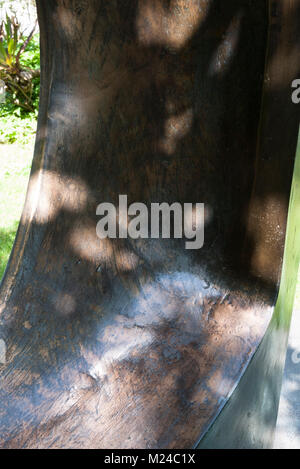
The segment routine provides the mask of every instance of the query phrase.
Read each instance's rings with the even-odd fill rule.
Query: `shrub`
[[[20,25],[16,18],[6,16],[6,21],[2,21],[0,28],[0,79],[3,80],[6,86],[7,97],[5,105],[1,105],[1,112],[9,111],[14,113],[15,110],[19,110],[18,115],[37,111],[39,90],[39,50],[38,35],[34,36],[35,26],[27,38],[20,30]]]
[[[39,34],[34,34],[35,29],[25,38],[15,17],[12,18],[6,17],[6,21],[0,25],[0,79],[4,81],[6,90],[6,98],[4,103],[0,104],[0,143],[13,143],[17,141],[22,144],[32,143],[35,132],[39,98],[40,78],[40,71],[39,73],[40,61]]]

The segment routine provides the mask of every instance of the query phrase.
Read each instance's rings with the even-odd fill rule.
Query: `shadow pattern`
[[[2,286],[0,334],[7,346],[7,358],[0,368],[0,443],[2,447],[47,448],[192,448],[219,412],[259,344],[270,320],[280,274],[289,191],[294,152],[284,164],[280,155],[273,171],[265,164],[264,173],[274,184],[258,181],[258,142],[269,20],[267,2],[259,0],[176,0],[115,0],[107,1],[38,0],[38,12],[41,31],[42,79],[38,133],[28,194],[10,264]],[[96,206],[102,202],[118,203],[118,194],[128,194],[128,202],[205,202],[209,215],[205,229],[205,246],[199,251],[186,251],[182,240],[99,240],[96,235]],[[267,269],[262,267],[260,245],[269,234],[274,256]],[[258,235],[250,222],[253,213],[267,213],[270,207],[270,217]]]

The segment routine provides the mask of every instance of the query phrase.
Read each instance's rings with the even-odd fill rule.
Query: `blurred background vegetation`
[[[10,1],[0,1],[0,78],[3,92],[0,107],[0,143],[13,143],[24,144],[31,143],[34,137],[38,107],[40,80],[40,63],[39,34],[36,13],[35,2],[26,0]]]
[[[0,95],[0,281],[4,273],[14,240],[24,201],[30,171],[36,128],[39,96],[40,78],[40,61],[39,32],[37,23],[35,2],[30,0],[6,0],[0,2],[0,94],[3,90],[5,94]]]

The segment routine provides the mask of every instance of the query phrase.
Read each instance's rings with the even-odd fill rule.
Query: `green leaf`
[[[0,59],[3,59],[1,60],[6,61],[6,51],[1,41],[0,42]]]
[[[14,29],[14,41],[15,45],[14,52],[14,54],[17,48],[18,42],[18,29],[16,26]]]
[[[8,15],[6,13],[6,21],[5,26],[7,38],[7,41],[11,40],[10,39],[12,34],[11,33],[11,21]]]
[[[8,49],[8,53],[11,57],[13,55],[14,51],[14,40],[12,37],[8,42],[7,49]]]

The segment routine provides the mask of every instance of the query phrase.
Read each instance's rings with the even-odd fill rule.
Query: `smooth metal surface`
[[[281,272],[287,214],[297,135],[298,113],[291,101],[290,81],[299,70],[291,40],[298,38],[299,1],[273,2],[270,12],[268,2],[257,0],[100,1],[38,0],[38,13],[41,33],[42,83],[37,140],[27,198],[11,259],[1,288],[0,333],[4,352],[0,366],[0,445],[4,448],[191,448],[199,442],[232,393],[261,341],[270,322]],[[118,194],[128,194],[128,202],[205,202],[207,209],[204,248],[198,251],[186,251],[183,240],[99,240],[96,235],[96,206],[102,202],[118,202]],[[288,55],[289,61],[282,70],[279,63]],[[282,115],[289,120],[282,126]]]

